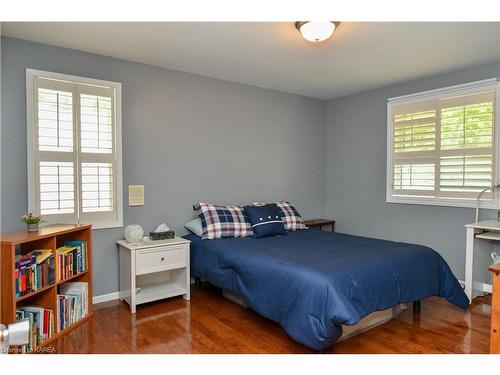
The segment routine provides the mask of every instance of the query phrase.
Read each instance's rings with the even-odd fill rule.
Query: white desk
[[[475,261],[475,253],[479,251],[486,251],[488,255],[491,251],[491,245],[490,241],[500,241],[500,222],[496,220],[487,220],[465,225],[466,231],[466,251],[465,274],[465,291],[471,302],[473,298],[479,295],[485,291],[484,287],[491,292],[491,285],[487,284],[479,284],[474,281]],[[483,269],[485,273],[487,268]]]

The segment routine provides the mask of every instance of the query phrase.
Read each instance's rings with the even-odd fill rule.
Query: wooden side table
[[[500,354],[500,264],[499,263],[492,265],[489,269],[492,273],[493,282],[492,297],[491,320],[490,343],[490,354]]]
[[[141,243],[131,244],[123,240],[116,241],[119,245],[120,271],[120,299],[126,301],[129,305],[132,313],[136,313],[136,305],[166,298],[182,295],[186,300],[190,300],[190,262],[189,257],[190,241],[176,237],[173,239],[152,241],[145,238]]]
[[[322,231],[323,226],[330,226],[331,228],[331,232],[335,232],[335,225],[336,221],[335,220],[323,219],[306,219],[308,220],[304,220],[304,222],[308,227],[313,228],[317,228]]]

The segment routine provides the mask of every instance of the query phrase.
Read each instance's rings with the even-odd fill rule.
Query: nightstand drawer
[[[140,250],[136,252],[136,274],[138,275],[186,267],[187,263],[187,251],[188,247],[184,245],[179,245],[177,246],[171,246]]]

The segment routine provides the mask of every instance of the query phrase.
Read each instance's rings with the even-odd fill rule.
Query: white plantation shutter
[[[436,116],[435,101],[415,104],[408,104],[395,107],[393,113],[393,145],[394,152],[393,191],[408,194],[431,195],[435,189],[435,161],[436,139]]]
[[[64,214],[73,214],[75,211],[75,185],[74,181],[75,177],[73,162],[62,162],[40,161],[39,164],[40,208],[41,215]]]
[[[29,194],[30,210],[38,212],[44,216],[48,222],[73,223],[90,223],[97,227],[104,227],[121,225],[122,211],[119,202],[121,198],[121,139],[117,119],[118,113],[116,103],[121,93],[119,84],[43,72],[27,71],[27,86],[32,93],[32,98],[28,97],[28,164],[30,184]]]
[[[33,94],[34,100],[34,125],[32,138],[34,142],[33,159],[35,177],[34,181],[35,201],[36,206],[33,210],[58,222],[76,222],[78,217],[76,198],[77,194],[76,189],[77,182],[75,169],[76,159],[74,136],[75,132],[75,85],[65,82],[35,77]]]
[[[485,87],[466,90],[462,89],[455,91],[448,89],[443,94],[423,95],[413,99],[394,100],[388,104],[390,153],[388,161],[391,168],[388,175],[390,179],[390,202],[392,197],[419,198],[423,202],[434,199],[441,201],[474,200],[480,191],[493,185],[496,175],[496,159],[495,144],[496,130],[495,123],[497,82],[492,82]],[[482,198],[489,201],[493,200],[493,192],[486,192]]]
[[[114,206],[113,197],[113,167],[111,163],[82,163],[82,212],[112,211]]]
[[[424,163],[420,160],[416,160],[412,162],[405,162],[399,161],[394,167],[394,191],[400,191],[406,194],[412,192],[424,195],[428,192],[432,193],[434,191],[435,167],[433,163]]]
[[[494,116],[495,94],[493,90],[474,94],[440,100],[441,117],[440,192],[453,197],[476,197],[479,191],[487,187],[491,187],[494,180],[493,160],[494,154]],[[484,197],[491,199],[493,193],[487,192]]]
[[[60,90],[52,90],[39,87],[38,92],[38,142],[40,151],[48,151],[73,152],[73,96],[72,92]]]
[[[80,165],[81,197],[80,201],[81,213],[81,219],[86,222],[94,222],[98,220],[111,221],[116,213],[116,207],[115,192],[116,188],[115,167],[116,154],[114,145],[115,131],[113,111],[114,105],[114,93],[112,89],[101,87],[79,86],[78,90],[80,105],[80,130],[79,134],[80,144]]]
[[[473,197],[477,196],[478,192],[486,188],[491,187],[493,179],[493,168],[492,155],[440,157],[440,190],[442,194],[452,197]],[[485,198],[491,197],[491,192],[484,193]]]
[[[81,152],[86,153],[113,153],[113,127],[112,104],[112,91],[106,96],[102,96],[83,94],[80,95],[81,136]]]

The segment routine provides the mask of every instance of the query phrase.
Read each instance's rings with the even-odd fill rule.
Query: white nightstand
[[[136,312],[136,305],[166,298],[182,295],[186,300],[190,300],[190,288],[189,247],[190,241],[176,236],[175,239],[152,241],[145,238],[141,243],[131,244],[123,240],[117,241],[119,247],[120,269],[120,299],[129,303],[132,314]]]

